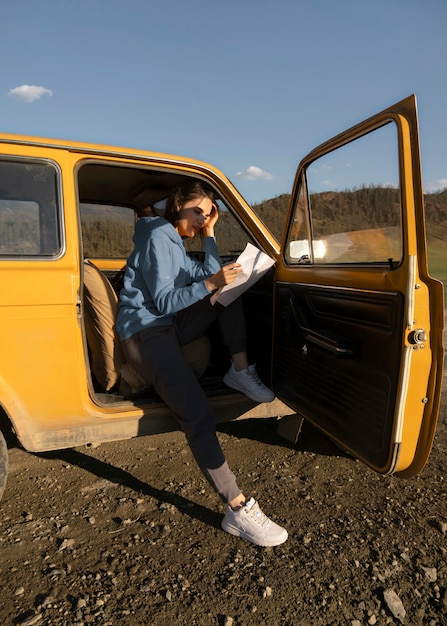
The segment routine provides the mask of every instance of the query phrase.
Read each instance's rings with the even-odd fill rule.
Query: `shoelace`
[[[264,514],[256,502],[252,507],[248,509],[244,508],[245,514],[248,516],[260,526],[263,527],[269,522],[269,518]]]
[[[248,370],[248,375],[252,381],[256,386],[262,386],[263,384],[256,370]]]

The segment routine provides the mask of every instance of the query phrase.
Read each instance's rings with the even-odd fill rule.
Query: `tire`
[[[0,430],[0,500],[2,498],[7,479],[8,467],[8,450],[7,445],[5,439],[3,435]]]

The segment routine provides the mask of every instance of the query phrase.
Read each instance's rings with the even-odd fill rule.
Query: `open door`
[[[274,316],[274,354],[272,372],[273,386],[277,396],[339,445],[380,473],[395,473],[404,477],[415,475],[423,468],[430,452],[439,410],[443,361],[443,285],[428,275],[417,121],[416,98],[411,96],[320,146],[301,162],[296,175],[288,219],[276,272]]]

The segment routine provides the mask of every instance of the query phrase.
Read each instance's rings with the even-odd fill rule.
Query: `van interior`
[[[80,166],[77,174],[78,200],[81,219],[83,250],[83,299],[84,323],[92,393],[99,404],[134,403],[155,403],[160,401],[154,392],[124,360],[115,327],[115,321],[127,258],[133,249],[132,236],[136,221],[144,216],[162,216],[166,199],[173,189],[185,179],[185,175],[175,171],[155,169],[151,167],[135,167],[115,163],[90,161]],[[259,374],[267,385],[270,380],[273,304],[273,270],[269,272],[242,296],[247,327],[249,360],[256,363]],[[210,327],[205,336],[185,348],[185,356],[209,397],[225,396],[236,393],[223,384],[222,379],[230,364],[228,352],[222,342],[217,322]],[[223,264],[235,260],[248,242],[256,244],[223,198],[219,198],[220,216],[216,229],[216,237]],[[189,253],[200,258],[203,251],[199,236],[185,243]]]

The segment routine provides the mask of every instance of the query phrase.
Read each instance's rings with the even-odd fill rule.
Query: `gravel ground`
[[[10,472],[1,507],[0,537],[1,547],[0,577],[2,588],[0,619],[4,624],[77,625],[226,625],[327,625],[445,624],[447,612],[447,507],[445,479],[447,455],[447,432],[445,396],[432,456],[420,476],[408,480],[379,476],[354,459],[343,455],[318,433],[305,425],[296,446],[277,436],[275,419],[227,424],[219,428],[223,449],[245,492],[258,498],[264,510],[289,530],[289,541],[275,548],[259,548],[221,532],[222,507],[198,471],[180,432],[174,432],[90,448],[34,455],[17,448],[10,449]]]

